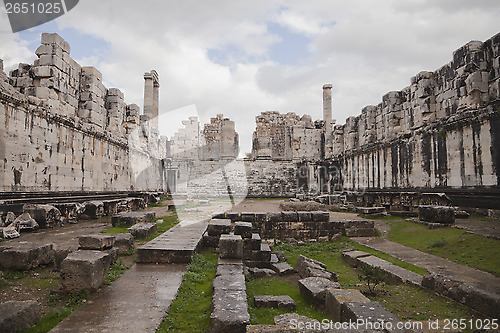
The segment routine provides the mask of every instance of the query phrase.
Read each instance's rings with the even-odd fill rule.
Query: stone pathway
[[[168,311],[176,295],[182,280],[182,276],[187,269],[185,263],[189,262],[198,248],[204,232],[209,222],[205,221],[184,221],[153,240],[137,249],[137,263],[110,286],[104,287],[101,293],[95,296],[93,300],[69,316],[53,329],[51,333],[70,332],[80,333],[103,332],[155,332]],[[164,265],[151,264],[143,262],[168,263]]]
[[[97,295],[87,304],[79,309],[69,316],[49,332],[53,333],[68,332],[74,333],[109,332],[155,332],[168,311],[176,295],[182,280],[182,275],[186,270],[186,265],[180,264],[161,265],[147,264],[136,264],[110,286],[104,287],[101,293]]]
[[[355,237],[351,239],[370,248],[384,252],[404,261],[431,271],[446,271],[446,274],[459,281],[469,283],[473,283],[488,293],[493,293],[500,296],[500,279],[492,274],[471,267],[456,263],[444,258],[417,250],[383,238],[375,237]]]

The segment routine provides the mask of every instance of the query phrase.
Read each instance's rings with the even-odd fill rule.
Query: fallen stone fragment
[[[38,229],[39,227],[38,223],[31,217],[29,213],[24,213],[17,217],[13,223],[19,226],[19,230],[22,231],[34,231]]]
[[[333,320],[338,322],[345,321],[342,315],[343,308],[345,303],[350,302],[370,302],[370,300],[362,294],[359,290],[353,289],[327,289],[326,293],[325,302],[325,311],[328,316]]]
[[[295,271],[292,266],[285,262],[280,262],[278,263],[273,263],[271,266],[271,267],[277,274],[282,275],[286,275],[293,274]]]
[[[23,270],[27,270],[32,269],[41,265],[45,265],[50,263],[54,260],[55,256],[53,244],[48,244],[42,245],[27,243],[22,243],[8,244],[0,246],[0,268],[6,269]]]
[[[134,249],[134,238],[131,233],[126,233],[124,234],[117,234],[115,237],[115,241],[114,246],[118,248],[120,253],[125,253]]]
[[[146,222],[140,222],[142,223],[138,223],[127,229],[128,233],[133,234],[131,235],[135,238],[146,238],[156,233],[157,231],[157,225],[156,223]]]
[[[94,291],[101,287],[105,279],[111,263],[111,256],[107,253],[103,251],[87,250],[79,250],[70,254],[61,262],[61,282],[64,290],[72,292],[76,292],[85,289],[90,291]]]
[[[61,225],[62,220],[61,219],[61,214],[59,210],[53,206],[49,205],[29,204],[25,204],[23,207],[23,213],[29,213],[32,218],[35,219],[41,228],[48,228],[57,226]]]
[[[143,222],[150,222],[154,220],[156,215],[155,212],[143,211],[141,212],[123,212],[119,214],[112,217],[112,223],[113,227],[118,226],[131,226],[138,223]]]
[[[92,219],[96,219],[101,217],[104,216],[104,203],[101,201],[96,201],[88,201],[83,203],[84,206],[82,216],[80,217]]]
[[[4,227],[0,228],[0,235],[2,239],[12,239],[20,237],[20,233],[13,227]]]
[[[79,249],[86,250],[103,250],[113,248],[115,240],[115,236],[107,234],[92,234],[90,235],[84,235],[78,237],[79,245]]]
[[[11,301],[0,303],[0,332],[10,333],[11,332],[19,332],[24,330],[33,325],[37,324],[40,320],[41,316],[41,312],[39,304],[35,301]]]
[[[453,207],[445,206],[438,206],[422,205],[418,207],[419,217],[420,220],[423,221],[435,223],[449,224],[453,224],[455,221],[455,210]]]
[[[296,303],[291,297],[287,295],[279,296],[265,295],[260,296],[254,296],[254,304],[256,307],[273,308],[286,310],[291,311],[295,311],[296,307]]]
[[[302,279],[298,281],[299,285],[299,289],[301,294],[309,303],[315,307],[320,310],[324,309],[326,295],[327,289],[333,288],[336,289],[341,289],[339,282],[334,282],[328,279],[319,277],[307,277],[309,278]]]
[[[253,267],[248,269],[249,272],[254,278],[269,277],[277,274],[276,273],[274,270],[263,268],[262,268]]]

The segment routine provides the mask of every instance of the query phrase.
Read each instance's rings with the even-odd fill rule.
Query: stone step
[[[384,273],[388,282],[393,283],[409,283],[420,287],[422,284],[423,277],[420,275],[393,264],[387,261],[361,251],[347,251],[342,253],[343,259],[353,267],[364,267],[368,266],[373,268],[377,267],[381,269]]]
[[[201,220],[197,221],[184,221],[147,243],[137,249],[137,263],[189,263],[192,259],[194,255],[201,246],[202,236],[207,228],[208,220]]]

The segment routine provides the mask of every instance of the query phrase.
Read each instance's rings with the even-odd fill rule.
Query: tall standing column
[[[150,118],[150,123],[152,128],[158,128],[158,119],[157,119],[159,112],[159,78],[157,73],[154,69],[150,72],[144,74],[145,83],[144,94],[144,114]]]
[[[323,119],[325,122],[325,128],[327,132],[328,133],[332,131],[333,120],[332,119],[332,95],[331,91],[332,87],[332,84],[324,84],[323,87]]]

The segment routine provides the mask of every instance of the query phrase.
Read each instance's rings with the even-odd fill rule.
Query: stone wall
[[[374,189],[449,188],[493,187],[500,185],[500,34],[484,42],[470,42],[453,53],[453,60],[434,72],[421,72],[411,79],[411,85],[400,91],[390,92],[383,96],[381,103],[376,106],[366,106],[360,116],[348,118],[344,126],[335,126],[333,144],[334,159],[340,163],[343,176],[343,188],[349,190]]]
[[[42,34],[42,44],[35,52],[39,58],[32,65],[22,64],[8,76],[0,69],[0,191],[5,192],[53,192],[161,190],[165,189],[162,161],[159,157],[167,149],[158,147],[166,141],[156,135],[150,135],[149,124],[140,122],[138,105],[125,105],[123,93],[118,89],[104,87],[101,73],[92,67],[82,67],[71,58],[69,45],[58,34]],[[135,137],[140,138],[140,143],[129,141]]]
[[[256,128],[253,139],[252,161],[247,161],[248,169],[249,192],[258,196],[271,196],[273,186],[280,187],[284,196],[292,196],[299,192],[313,194],[355,191],[362,194],[368,191],[393,191],[398,200],[400,191],[448,191],[460,189],[494,191],[498,189],[500,180],[500,33],[485,42],[470,42],[453,53],[453,60],[434,72],[421,72],[411,79],[411,85],[401,90],[387,93],[378,105],[364,107],[359,116],[346,118],[345,125],[335,125],[331,131],[325,129],[325,121],[313,122],[310,116],[299,117],[292,113],[264,112],[256,118]],[[325,85],[323,91],[325,119],[330,119],[331,97],[331,85]],[[282,168],[287,168],[287,175],[295,173],[296,177],[282,177]]]
[[[319,121],[313,122],[311,116],[307,115],[300,117],[292,112],[285,114],[281,114],[275,111],[267,111],[256,117],[256,129],[253,135],[252,154],[252,158],[260,160],[289,161],[293,160],[300,161],[316,160],[324,158],[324,121]]]

